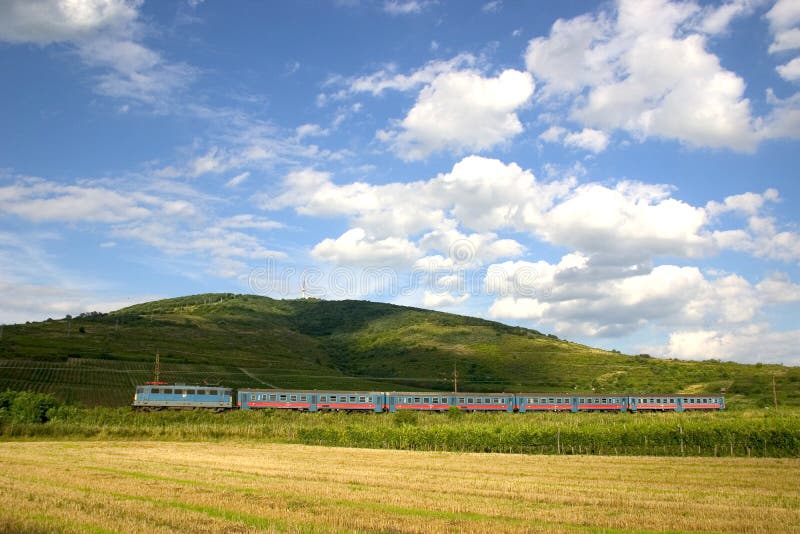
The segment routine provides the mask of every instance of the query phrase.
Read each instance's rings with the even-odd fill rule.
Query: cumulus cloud
[[[769,49],[769,53],[774,53],[783,52],[800,48],[800,8],[795,0],[777,0],[771,9],[767,12],[766,17],[769,23],[774,39]],[[780,73],[781,67],[778,67]]]
[[[83,40],[109,28],[113,29],[124,28],[137,19],[140,1],[110,0],[92,0],[76,1],[54,0],[11,0],[0,4],[0,39],[14,43],[33,43],[42,45],[63,42]]]
[[[800,81],[800,57],[798,57],[793,59],[789,62],[776,68],[777,71],[781,77],[788,81],[797,82],[795,81]]]
[[[756,7],[763,3],[763,0],[733,0],[716,6],[712,5],[704,7],[699,13],[697,24],[697,28],[702,32],[713,35],[725,32],[728,28],[731,22],[737,18],[752,14]]]
[[[604,151],[607,148],[609,140],[608,135],[602,131],[588,128],[584,128],[583,131],[566,134],[564,138],[564,144],[568,146],[580,148],[597,154]]]
[[[414,106],[403,120],[392,129],[379,132],[378,137],[389,145],[396,154],[407,160],[423,159],[432,153],[447,150],[457,152],[485,150],[503,142],[522,132],[523,128],[515,112],[528,101],[534,90],[534,84],[530,74],[510,69],[493,78],[487,78],[474,71],[460,71],[441,74],[422,90]]]
[[[293,171],[285,177],[282,191],[259,197],[261,208],[273,210],[291,207],[301,215],[343,217],[354,227],[369,229],[370,235],[377,239],[392,237],[414,240],[424,254],[448,256],[451,244],[457,242],[470,246],[479,263],[518,256],[523,248],[517,241],[497,237],[502,230],[523,232],[557,246],[567,247],[613,266],[641,264],[658,257],[702,257],[727,248],[756,255],[792,261],[798,258],[798,236],[790,231],[780,229],[776,220],[762,214],[765,204],[780,199],[777,190],[768,189],[762,193],[745,193],[697,207],[673,197],[669,186],[624,181],[612,185],[589,183],[579,185],[571,178],[546,182],[540,181],[530,172],[513,163],[507,164],[495,159],[469,156],[456,163],[451,170],[424,181],[375,185],[364,182],[336,184],[329,173],[308,169]],[[723,213],[747,216],[747,226],[733,229],[714,228]]]
[[[608,134],[602,131],[589,128],[585,128],[581,131],[569,132],[563,127],[556,125],[552,125],[537,137],[544,142],[553,143],[563,143],[566,147],[578,148],[592,152],[596,154],[604,151],[607,147],[609,142],[609,138]]]
[[[707,219],[705,211],[669,196],[668,187],[629,182],[622,182],[613,188],[597,184],[588,184],[577,187],[565,200],[546,212],[538,233],[550,243],[570,246],[581,251],[606,255],[616,255],[626,261],[665,255],[698,256],[711,248],[711,242],[704,229]]]
[[[526,66],[543,84],[541,94],[548,100],[557,102],[566,98],[572,101],[571,118],[587,127],[606,130],[623,130],[640,139],[655,137],[674,139],[693,146],[729,148],[744,151],[754,150],[762,134],[755,127],[748,99],[744,97],[745,83],[739,76],[723,68],[715,55],[709,52],[705,35],[691,32],[697,24],[698,6],[690,2],[676,3],[663,0],[620,0],[614,10],[554,22],[549,36],[532,39],[526,53]],[[721,31],[733,17],[750,8],[743,3],[730,6],[728,10],[707,14],[707,31]]]
[[[329,263],[361,266],[408,266],[420,253],[416,246],[406,239],[391,237],[380,239],[371,238],[363,228],[352,228],[336,239],[326,239],[316,245],[311,252],[312,256],[318,259]]]
[[[29,43],[44,45],[63,43],[72,47],[86,64],[101,70],[96,79],[96,90],[104,95],[154,104],[175,90],[184,87],[195,77],[196,70],[188,65],[166,61],[160,54],[141,43],[142,28],[138,19],[141,0],[87,0],[77,1],[55,0],[11,0],[0,5],[0,40],[16,44]]]
[[[423,296],[423,305],[430,308],[438,308],[452,306],[464,303],[465,301],[469,299],[469,295],[466,294],[457,296],[450,293],[442,292],[433,292],[425,289]]]
[[[561,334],[597,337],[612,337],[629,334],[648,325],[672,328],[685,328],[711,324],[727,327],[749,323],[759,316],[765,307],[780,303],[800,301],[798,286],[789,280],[788,275],[777,273],[754,285],[738,275],[730,274],[708,278],[696,267],[665,265],[649,268],[634,265],[627,269],[617,269],[610,277],[608,271],[603,272],[591,259],[575,254],[565,257],[556,265],[545,262],[507,262],[490,266],[485,280],[488,292],[496,297],[489,311],[492,316],[500,318],[530,319],[550,326]]]
[[[800,365],[800,360],[796,348],[800,342],[800,330],[776,331],[764,323],[743,326],[734,330],[708,329],[683,330],[674,332],[670,335],[668,344],[662,351],[663,356],[700,360],[713,358],[723,360],[751,363],[765,362],[773,362],[791,365]]]
[[[448,60],[434,60],[407,74],[398,73],[395,65],[391,64],[371,74],[352,78],[332,77],[325,85],[344,87],[322,98],[323,104],[331,99],[339,99],[365,92],[377,96],[388,90],[409,91],[422,88],[415,103],[404,119],[393,121],[389,128],[377,132],[377,138],[386,143],[399,156],[407,160],[423,159],[431,153],[446,150],[458,153],[468,151],[481,151],[497,145],[520,133],[524,129],[516,113],[529,101],[535,86],[529,73],[508,69],[493,77],[485,75],[477,66],[479,62],[475,55],[463,53]]]

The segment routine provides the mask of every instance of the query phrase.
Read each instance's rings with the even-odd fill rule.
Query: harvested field
[[[684,531],[703,532],[800,532],[800,461],[791,459],[683,458],[579,456],[535,456],[394,451],[230,442],[203,443],[82,441],[78,442],[0,442],[0,531],[129,532],[249,532],[253,531],[374,532],[554,532],[571,531],[608,532]]]

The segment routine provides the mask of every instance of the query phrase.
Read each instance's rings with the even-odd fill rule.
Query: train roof
[[[151,388],[156,387],[179,387],[184,388],[207,389],[234,389],[228,386],[212,385],[208,385],[176,383],[148,383],[146,384],[137,385],[136,387],[147,387]]]
[[[381,394],[384,392],[378,391],[371,391],[337,390],[313,389],[315,390],[302,389],[304,390],[277,388],[241,388],[237,391],[248,393],[296,393],[329,394],[338,394],[345,395],[350,394],[354,395],[365,394]]]

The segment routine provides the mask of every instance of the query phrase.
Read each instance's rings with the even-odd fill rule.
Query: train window
[[[364,396],[360,396],[359,398],[359,402],[361,403],[365,403],[366,401],[366,397]]]
[[[204,390],[197,390],[197,395],[206,395],[206,391]]]
[[[195,395],[195,390],[189,389],[187,389],[185,394],[191,395]]]
[[[163,392],[165,394],[171,394],[173,393],[172,389],[164,389]]]
[[[430,403],[430,398],[428,397],[423,397],[422,402],[428,404],[426,403]]]
[[[156,394],[160,393],[160,389],[158,388],[152,388],[151,391],[151,393]]]
[[[218,395],[218,394],[217,390],[212,389],[211,391],[210,389],[208,394],[214,396]]]
[[[290,401],[292,402],[296,402],[297,400],[297,395],[291,395],[289,398]]]
[[[287,399],[287,395],[283,394],[282,393],[279,397],[279,400],[285,402]]]

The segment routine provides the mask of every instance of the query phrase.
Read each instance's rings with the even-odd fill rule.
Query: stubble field
[[[393,451],[236,442],[208,443],[82,441],[78,442],[0,442],[0,532],[249,532],[253,531],[304,532],[636,532],[659,531],[723,532],[800,532],[800,460],[788,459],[614,457],[592,456],[536,456]]]

